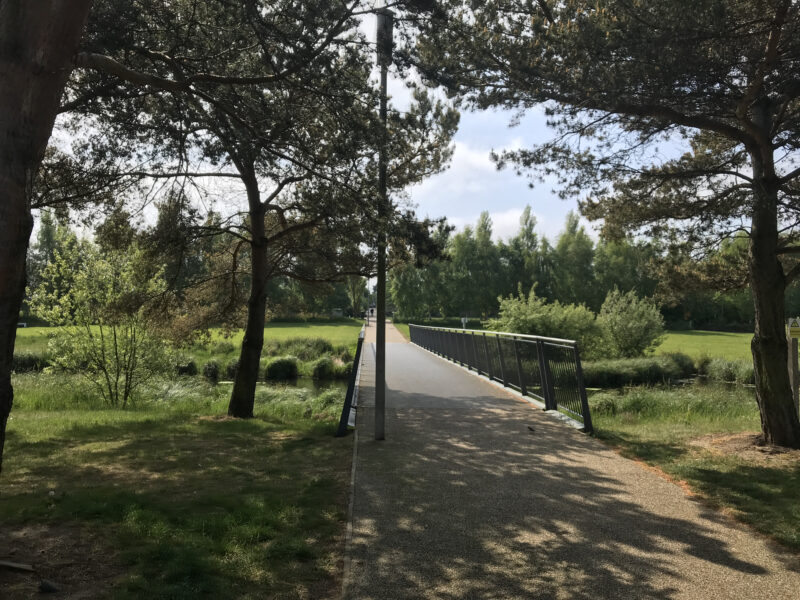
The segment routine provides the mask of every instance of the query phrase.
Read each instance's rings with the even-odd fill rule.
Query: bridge
[[[725,515],[709,508],[648,467],[624,458],[605,445],[541,409],[516,393],[407,341],[387,323],[386,441],[374,441],[374,327],[368,328],[361,362],[351,498],[345,564],[344,599],[562,598],[797,598],[800,593],[800,561]]]

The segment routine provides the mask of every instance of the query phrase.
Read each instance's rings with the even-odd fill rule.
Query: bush
[[[303,361],[314,360],[323,356],[334,353],[334,348],[330,341],[323,338],[291,338],[286,340],[271,340],[265,343],[262,354],[268,356],[294,356]]]
[[[533,289],[526,299],[520,288],[519,295],[500,299],[499,318],[488,321],[488,328],[494,330],[574,340],[579,342],[584,356],[598,356],[603,350],[601,346],[602,331],[596,321],[594,313],[584,305],[564,305],[557,301],[550,303],[536,296]]]
[[[225,341],[221,341],[214,345],[211,350],[211,353],[216,355],[225,354],[229,354],[235,350],[235,346],[230,342]]]
[[[285,356],[283,357],[275,358],[268,363],[266,367],[265,376],[266,380],[272,380],[283,381],[297,379],[299,372],[297,357],[291,356]]]
[[[312,377],[315,379],[319,379],[323,380],[328,379],[333,379],[335,371],[334,364],[331,358],[327,357],[319,358],[313,365],[312,372]]]
[[[43,355],[30,352],[23,352],[18,354],[13,354],[12,365],[12,371],[16,373],[35,372],[40,372],[51,364],[50,360]]]
[[[713,358],[708,365],[708,375],[710,379],[718,381],[730,382],[734,382],[736,379],[735,363],[721,358]]]
[[[395,323],[413,324],[423,326],[450,328],[462,328],[462,322],[460,317],[438,317],[421,319],[409,318],[402,316],[396,316],[391,319]],[[466,325],[466,329],[472,329],[481,330],[485,328],[483,324],[478,318],[468,318]]]
[[[226,378],[229,380],[235,379],[239,366],[239,359],[230,361],[226,366],[225,371]]]
[[[714,358],[709,361],[705,373],[710,380],[725,382],[734,382],[744,384],[754,384],[754,370],[752,362],[748,360],[729,361],[722,358]]]
[[[711,362],[711,357],[707,355],[702,355],[696,360],[695,365],[696,370],[698,375],[708,375],[708,369]]]
[[[219,381],[220,374],[221,370],[220,364],[216,361],[212,360],[213,361],[206,362],[203,367],[203,373],[204,377],[210,381],[215,383]]]
[[[693,374],[694,368],[693,362],[688,356],[679,354],[671,354],[652,357],[629,359],[621,359],[598,361],[587,361],[583,363],[584,382],[587,387],[604,388],[621,387],[627,385],[650,384],[661,383],[689,377]]]
[[[665,333],[663,316],[653,301],[646,298],[639,298],[633,290],[623,294],[616,288],[608,293],[598,316],[597,321],[612,355],[616,357],[629,358],[643,356],[646,351],[655,347],[663,341]]]
[[[196,363],[192,360],[187,361],[182,361],[176,364],[175,367],[176,374],[180,376],[195,376],[199,373]]]

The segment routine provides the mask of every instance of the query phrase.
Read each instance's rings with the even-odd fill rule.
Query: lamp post
[[[386,352],[386,224],[388,217],[387,178],[387,84],[388,68],[392,61],[393,39],[393,12],[387,8],[376,10],[377,18],[377,62],[380,67],[380,119],[383,126],[382,137],[379,149],[379,184],[378,203],[379,227],[377,246],[376,355],[375,388],[375,440],[385,440],[386,370],[385,366]]]

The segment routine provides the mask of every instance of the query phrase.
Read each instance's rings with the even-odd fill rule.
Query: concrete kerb
[[[428,353],[437,358],[455,366],[468,373],[506,392],[515,397],[539,408],[546,414],[569,425],[574,428],[583,431],[584,424],[556,410],[547,410],[544,403],[533,398],[524,395],[520,392],[495,380],[488,377],[473,370],[460,365],[454,361],[447,359],[416,344],[410,342],[416,347]]]

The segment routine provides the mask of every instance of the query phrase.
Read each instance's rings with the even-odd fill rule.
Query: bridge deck
[[[387,344],[387,440],[373,441],[374,349],[367,344],[362,372],[352,523],[345,578],[345,597],[358,599],[553,598],[797,598],[800,593],[800,563],[754,533],[687,496],[684,490],[496,387],[412,345]]]

